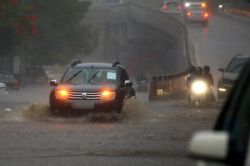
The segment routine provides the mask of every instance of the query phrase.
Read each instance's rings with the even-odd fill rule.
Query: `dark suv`
[[[64,112],[75,111],[79,112],[82,111],[86,112],[93,111],[99,112],[102,111],[115,111],[119,113],[121,112],[123,107],[124,99],[133,96],[135,96],[135,92],[132,86],[132,82],[130,81],[127,73],[125,69],[120,65],[111,64],[107,63],[77,63],[68,68],[62,77],[60,83],[57,83],[55,79],[50,82],[50,85],[55,87],[51,90],[50,99],[50,108],[52,113],[57,115]]]
[[[227,66],[226,69],[219,69],[223,74],[221,78],[218,83],[218,98],[220,99],[224,99],[228,94],[231,89],[231,88],[234,84],[237,78],[243,67],[247,61],[250,57],[250,55],[244,54],[238,54],[236,55],[235,55]]]

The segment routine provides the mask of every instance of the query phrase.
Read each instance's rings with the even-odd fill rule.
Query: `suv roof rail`
[[[115,61],[112,65],[112,67],[116,67],[121,65],[119,61]]]
[[[83,63],[79,60],[75,60],[77,61],[72,62],[71,67],[73,67],[77,65],[78,64]]]

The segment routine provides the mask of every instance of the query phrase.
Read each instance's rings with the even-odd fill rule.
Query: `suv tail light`
[[[183,8],[179,5],[177,8],[178,11],[181,11],[182,9]]]
[[[205,19],[209,17],[209,14],[207,12],[203,14],[203,16]]]
[[[190,17],[192,16],[192,12],[187,12],[187,16]]]
[[[163,11],[167,11],[168,9],[168,7],[165,3],[163,6]]]

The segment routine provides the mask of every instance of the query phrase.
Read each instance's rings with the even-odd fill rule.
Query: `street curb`
[[[228,8],[224,9],[224,12],[233,14],[245,17],[249,17],[250,19],[250,11],[243,10],[235,8]]]
[[[247,17],[246,15],[238,14],[228,9],[223,10],[225,11],[218,12],[218,14],[224,15],[224,16],[232,18],[236,20],[245,21],[246,22],[250,22],[250,13],[249,11]]]

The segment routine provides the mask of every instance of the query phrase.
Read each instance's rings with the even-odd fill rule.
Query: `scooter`
[[[189,99],[190,103],[194,106],[199,107],[206,105],[209,103],[208,96],[211,92],[211,90],[208,84],[205,80],[201,79],[197,79],[192,82],[191,85],[189,93]]]

